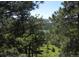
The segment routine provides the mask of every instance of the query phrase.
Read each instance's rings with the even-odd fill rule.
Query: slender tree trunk
[[[28,56],[28,57],[32,57],[30,55],[30,45],[29,45]]]

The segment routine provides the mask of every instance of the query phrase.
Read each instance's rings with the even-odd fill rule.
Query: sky
[[[42,18],[48,19],[50,15],[50,18],[54,12],[55,11],[57,11],[61,6],[62,8],[61,2],[63,1],[44,1],[44,3],[39,5],[39,8],[32,11],[31,10],[31,15],[33,15],[34,16],[39,14],[39,17],[44,17]]]

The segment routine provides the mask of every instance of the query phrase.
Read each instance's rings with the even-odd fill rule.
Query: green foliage
[[[63,5],[64,7],[60,9],[56,14],[56,11],[54,15],[51,16],[53,17],[50,17],[50,21],[51,20],[53,25],[53,29],[51,30],[52,34],[52,39],[55,39],[53,41],[55,45],[56,46],[60,45],[58,46],[62,49],[59,56],[79,56],[78,52],[79,52],[78,48],[79,49],[78,47],[79,47],[78,45],[79,43],[79,33],[78,35],[79,31],[78,32],[79,28],[79,23],[78,25],[79,21],[78,18],[74,18],[76,14],[79,18],[78,14],[79,12],[78,8],[79,10],[79,7],[74,7],[78,5],[77,3],[79,3],[78,1],[76,2],[77,1],[72,2],[68,1],[64,1],[66,2],[63,2]],[[64,17],[69,16],[66,18]]]
[[[44,40],[44,33],[39,31],[40,30],[42,30],[42,20],[43,20],[42,18],[34,17],[30,15],[30,11],[33,10],[38,7],[39,4],[43,2],[38,2],[28,1],[24,2],[20,1],[19,3],[19,1],[15,1],[11,2],[12,1],[7,1],[3,2],[4,1],[0,2],[0,16],[1,14],[0,19],[0,25],[1,23],[0,27],[1,25],[0,32],[0,56],[29,56],[29,57],[34,55],[31,55],[32,53],[36,55],[39,53],[37,52],[37,53],[33,52],[36,50],[36,52],[38,47],[39,47],[43,44]],[[14,17],[15,16],[17,17]]]
[[[44,3],[42,1],[38,2],[37,0],[36,2],[30,1],[25,2],[19,1],[21,2],[17,1],[9,2],[8,1],[2,2],[4,1],[0,2],[0,16],[1,14],[0,19],[0,54],[1,58],[2,56],[6,57],[8,56],[12,57],[10,56],[17,57],[15,56],[27,57],[25,56],[32,57],[40,57],[38,56],[43,57],[49,57],[66,56],[79,56],[79,50],[78,46],[79,42],[79,20],[77,19],[73,19],[74,15],[79,13],[78,7],[69,6],[71,7],[67,8],[67,5],[71,2],[64,2],[62,3],[64,7],[59,9],[58,11],[55,11],[53,15],[51,16],[53,17],[49,17],[49,20],[46,20],[42,18],[38,18],[38,16],[34,16],[36,17],[30,15],[30,11],[35,10],[33,9],[40,7],[38,6],[40,3]],[[67,16],[70,18],[65,18],[65,16]],[[48,22],[50,19],[51,23]],[[79,15],[78,16],[79,18]],[[73,20],[75,21],[72,21]]]
[[[50,42],[49,44],[45,45],[44,44],[41,48],[40,46],[40,50],[43,50],[42,54],[38,56],[44,57],[42,56],[47,57],[55,57],[59,56],[60,50],[61,52],[60,48],[56,47],[56,46],[51,44]]]

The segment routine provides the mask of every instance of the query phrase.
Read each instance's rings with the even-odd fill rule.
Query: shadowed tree
[[[44,3],[40,1],[38,2],[37,0],[36,2],[30,1],[25,1],[27,2],[21,1],[1,1],[0,4],[0,56],[26,56],[29,54],[26,54],[26,49],[24,49],[28,47],[26,47],[29,43],[30,45],[30,43],[32,39],[32,35],[33,29],[37,28],[36,27],[31,25],[35,25],[33,24],[35,23],[30,23],[34,20],[30,18],[32,18],[30,14],[30,11],[35,10],[33,9],[40,7],[38,6],[40,3]],[[29,26],[33,26],[31,27]]]

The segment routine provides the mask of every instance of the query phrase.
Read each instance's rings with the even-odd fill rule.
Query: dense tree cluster
[[[37,16],[32,16],[30,12],[31,11],[37,8],[39,8],[39,4],[43,3],[43,1],[3,1],[5,2],[1,1],[0,2],[0,56],[3,57],[1,56],[5,57],[10,56],[14,57],[18,56],[19,58],[19,56],[26,57],[31,57],[36,56],[36,57],[40,56],[43,57],[47,57],[64,56],[79,56],[79,44],[78,46],[79,42],[79,2],[77,1],[66,1],[62,2],[63,8],[59,8],[59,10],[54,12],[51,17],[48,18],[50,19],[44,19],[40,17],[40,18]]]
[[[57,46],[59,45],[61,49],[60,55],[58,56],[79,56],[79,45],[78,47],[79,41],[79,2],[77,1],[65,1],[62,3],[63,7],[64,8],[60,8],[59,11],[55,12],[52,16],[53,17],[49,19],[52,21],[53,27],[53,31],[52,29],[53,34],[51,35],[54,35],[55,32],[55,36],[53,36],[52,41],[54,38],[55,40],[54,39],[55,43],[54,41],[56,47]]]
[[[38,30],[42,30],[42,24],[43,26],[42,22],[42,18],[34,17],[30,15],[30,11],[36,8],[38,8],[38,4],[43,3],[41,2],[40,2],[36,1],[38,2],[28,1],[24,2],[20,1],[7,1],[3,2],[4,1],[0,2],[0,56],[37,56],[37,54],[41,54],[41,51],[38,50],[39,47],[43,45],[41,44],[43,44],[45,40],[44,39],[44,33],[41,31]]]

